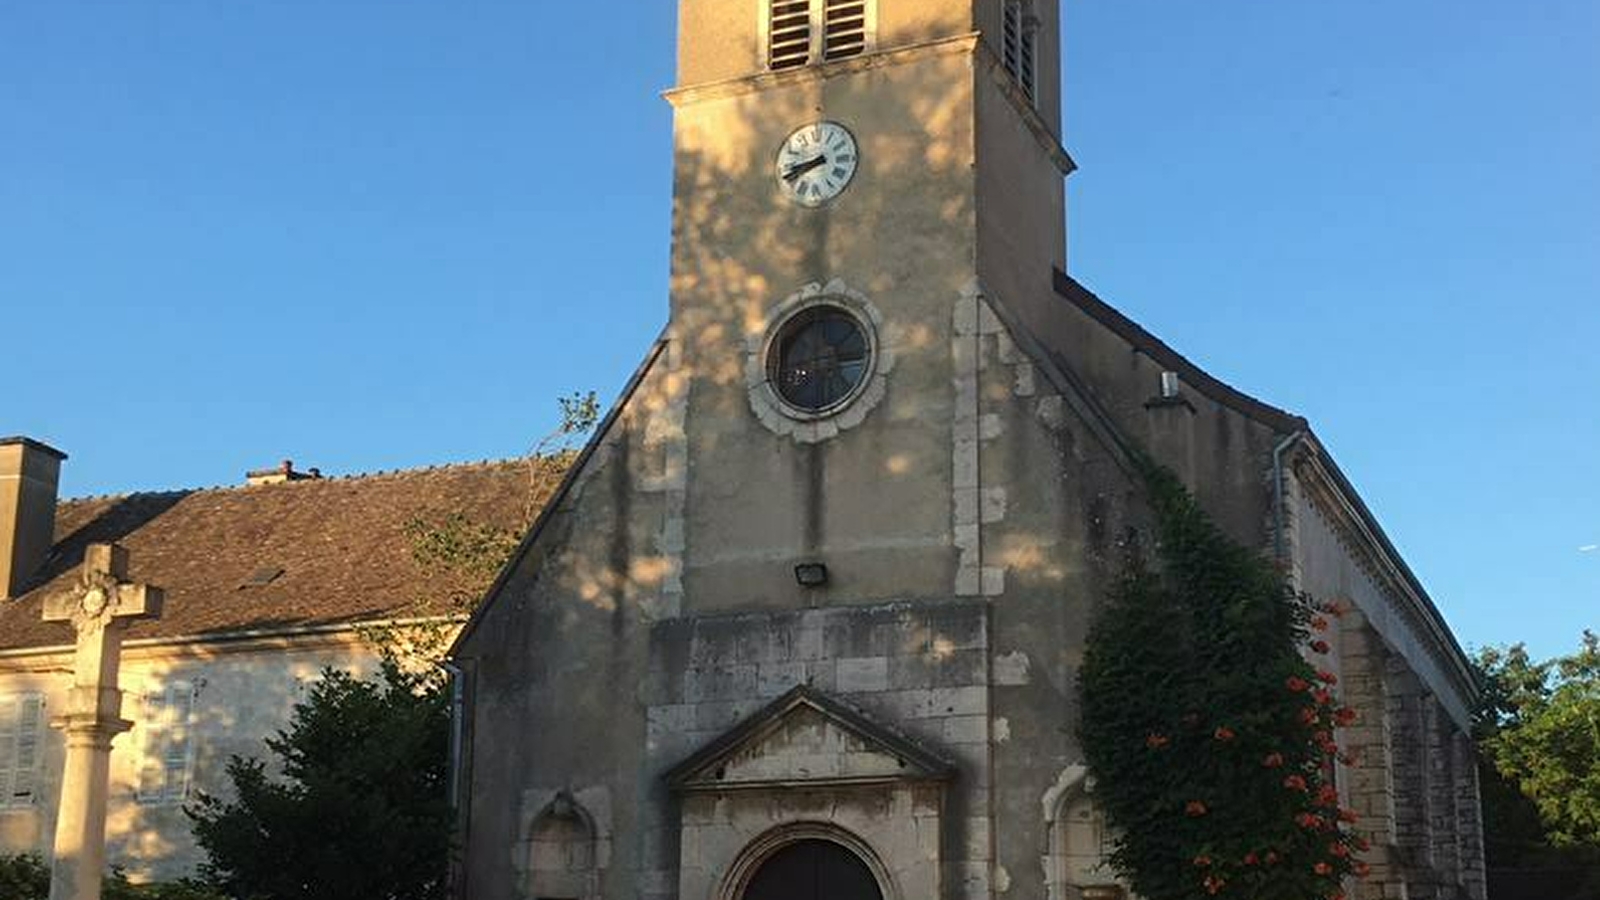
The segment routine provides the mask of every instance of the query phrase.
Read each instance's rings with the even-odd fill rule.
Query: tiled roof
[[[57,512],[55,548],[32,588],[13,601],[0,601],[0,650],[71,644],[73,637],[67,625],[40,621],[45,596],[73,587],[87,544],[115,541],[129,550],[131,579],[166,589],[165,610],[160,620],[135,622],[129,640],[294,628],[463,612],[448,599],[461,593],[465,575],[428,570],[414,558],[408,523],[438,524],[457,512],[475,524],[521,533],[548,492],[549,477],[534,478],[528,459],[452,466],[347,478],[63,501]],[[245,586],[255,575],[266,584]]]

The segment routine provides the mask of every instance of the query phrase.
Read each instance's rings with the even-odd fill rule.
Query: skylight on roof
[[[285,570],[280,567],[267,566],[256,569],[246,580],[239,585],[239,590],[264,587],[273,582],[283,574]]]

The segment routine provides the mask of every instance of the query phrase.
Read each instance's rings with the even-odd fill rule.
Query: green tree
[[[207,879],[238,900],[430,900],[444,896],[448,859],[450,813],[446,792],[449,721],[447,697],[441,686],[386,662],[379,679],[361,680],[341,671],[326,670],[305,701],[296,705],[290,725],[266,742],[283,774],[275,777],[260,759],[234,757],[227,766],[235,799],[205,795],[189,810],[196,838],[210,859],[201,869]]]
[[[4,900],[47,900],[50,886],[50,869],[36,853],[10,856],[0,856],[0,897]],[[221,896],[204,885],[191,881],[174,883],[136,885],[129,882],[121,870],[114,869],[103,882],[102,897],[106,900],[224,900]]]
[[[404,526],[412,560],[421,572],[430,577],[430,589],[443,594],[415,598],[416,621],[361,626],[360,631],[384,658],[441,684],[446,677],[439,666],[458,632],[459,621],[437,617],[441,604],[458,615],[471,614],[512,556],[540,510],[551,499],[578,455],[577,441],[595,428],[601,411],[594,391],[558,397],[559,422],[553,430],[536,441],[527,453],[528,481],[522,518],[510,528],[482,522],[458,510],[428,511],[413,516]]]
[[[1505,650],[1490,648],[1480,652],[1477,661],[1483,681],[1485,701],[1478,722],[1480,745],[1500,776],[1533,803],[1549,842],[1553,847],[1600,850],[1600,637],[1585,631],[1579,652],[1535,665],[1521,644]],[[1515,797],[1503,797],[1501,806],[1490,811],[1503,821],[1518,814],[1520,805]],[[1527,831],[1525,821],[1518,825],[1519,831]]]
[[[189,810],[197,840],[210,858],[201,873],[237,900],[431,900],[445,894],[451,819],[447,796],[449,720],[447,684],[438,663],[457,630],[458,620],[438,617],[440,607],[469,614],[516,550],[537,511],[550,499],[576,456],[575,442],[598,423],[599,407],[593,392],[559,398],[560,424],[530,448],[524,517],[512,529],[484,523],[455,510],[419,515],[405,526],[413,561],[445,595],[416,599],[420,624],[375,626],[364,630],[382,658],[381,678],[364,681],[331,669],[295,709],[290,725],[266,744],[278,763],[272,770],[261,759],[233,757],[228,767],[234,798],[204,796]]]
[[[1338,792],[1331,780],[1335,728],[1354,719],[1334,695],[1335,675],[1312,666],[1300,652],[1327,653],[1330,647],[1316,634],[1337,611],[1319,608],[1292,590],[1278,570],[1254,551],[1233,541],[1217,528],[1172,473],[1145,462],[1144,473],[1155,518],[1155,560],[1146,560],[1136,539],[1119,581],[1094,621],[1079,678],[1083,709],[1080,731],[1099,803],[1118,834],[1111,862],[1146,900],[1196,900],[1220,895],[1265,900],[1309,900],[1342,896],[1344,879],[1365,869],[1355,858],[1365,844],[1345,827],[1353,814],[1338,807]]]

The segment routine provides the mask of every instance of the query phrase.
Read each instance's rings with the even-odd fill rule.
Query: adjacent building
[[[370,674],[379,663],[371,629],[389,623],[429,623],[454,632],[474,597],[473,576],[419,560],[418,537],[455,523],[486,533],[518,534],[536,506],[543,470],[525,461],[473,464],[345,478],[325,478],[284,466],[250,474],[247,485],[57,501],[58,476],[65,454],[35,440],[0,438],[0,747],[0,853],[50,852],[64,749],[62,738],[48,723],[70,684],[73,636],[70,626],[40,619],[45,596],[72,587],[87,544],[114,541],[129,550],[134,578],[166,589],[163,617],[134,625],[126,643],[120,675],[124,715],[135,727],[113,743],[108,859],[139,879],[167,880],[192,873],[200,859],[182,807],[200,791],[224,794],[229,788],[224,769],[230,755],[266,756],[263,740],[287,724],[292,707],[328,667]]]

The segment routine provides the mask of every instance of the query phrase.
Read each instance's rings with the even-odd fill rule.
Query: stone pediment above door
[[[789,786],[826,786],[914,781],[944,781],[954,777],[955,766],[932,751],[854,707],[806,686],[795,688],[686,759],[666,775],[669,785],[680,791],[718,791]]]

